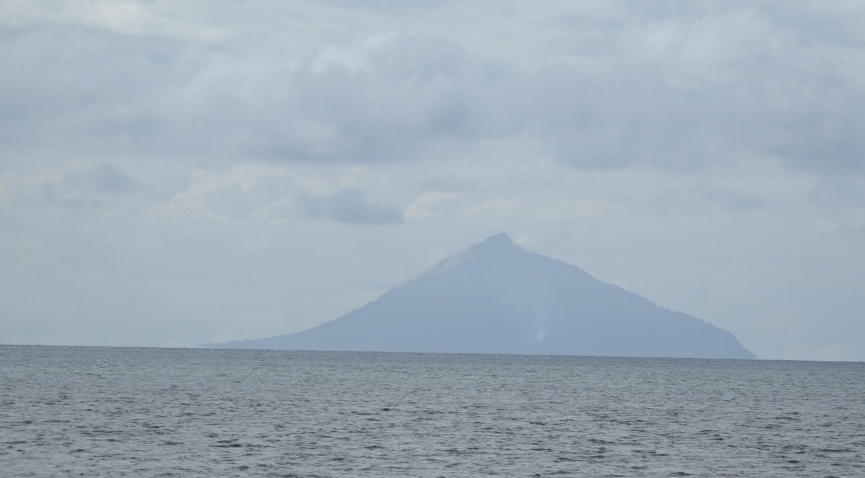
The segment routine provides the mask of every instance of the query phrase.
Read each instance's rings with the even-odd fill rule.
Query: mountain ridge
[[[578,267],[556,259],[529,252],[517,245],[505,234],[497,234],[459,253],[446,258],[414,278],[391,289],[369,303],[337,318],[301,332],[268,338],[206,345],[211,347],[413,352],[492,353],[718,358],[756,358],[731,333],[695,317],[665,309],[645,298],[614,285],[599,281]]]

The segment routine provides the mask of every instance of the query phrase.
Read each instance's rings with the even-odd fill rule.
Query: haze
[[[0,8],[0,344],[184,346],[279,335],[303,330],[359,307],[450,255],[501,231],[534,252],[577,265],[599,279],[727,329],[760,358],[865,360],[865,105],[865,4],[854,2],[767,1],[631,2],[290,2],[42,1],[6,0]]]

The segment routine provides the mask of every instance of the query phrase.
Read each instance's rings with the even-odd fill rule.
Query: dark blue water
[[[0,346],[0,477],[132,477],[377,477],[550,476],[865,477],[865,363],[841,363],[410,354],[335,353],[226,350]]]

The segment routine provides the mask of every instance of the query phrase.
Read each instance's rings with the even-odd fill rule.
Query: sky
[[[336,318],[491,235],[504,232],[528,250],[562,260],[673,310],[686,312],[732,332],[761,359],[865,360],[865,7],[860,1],[539,1],[199,1],[4,0],[0,13],[0,344],[180,346],[290,334]]]

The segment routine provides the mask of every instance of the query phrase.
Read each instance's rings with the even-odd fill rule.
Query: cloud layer
[[[703,9],[683,6],[676,11],[641,11],[633,5],[603,19],[562,17],[548,20],[559,42],[544,46],[543,57],[531,67],[484,56],[483,49],[456,42],[448,32],[351,31],[312,45],[305,36],[230,36],[211,41],[180,35],[168,37],[147,18],[163,18],[140,3],[126,14],[142,21],[136,29],[71,22],[4,26],[0,60],[6,67],[0,90],[4,144],[107,151],[119,150],[229,158],[369,164],[435,159],[489,140],[520,138],[535,140],[561,162],[580,168],[619,168],[636,165],[665,169],[701,169],[747,153],[774,156],[792,168],[823,173],[862,175],[865,144],[856,126],[862,122],[865,63],[850,37],[859,17],[844,18],[841,5],[818,11],[804,5],[748,7],[729,2]],[[534,28],[519,32],[530,38]]]
[[[865,358],[861,289],[865,276],[865,140],[858,130],[865,121],[865,8],[849,2],[816,5],[807,1],[661,3],[610,1],[475,4],[471,2],[282,2],[257,0],[240,5],[231,2],[99,1],[15,1],[0,5],[0,239],[0,342],[194,346],[206,342],[273,335],[300,330],[352,309],[442,259],[494,233],[507,232],[526,248],[577,264],[603,279],[731,330],[762,358]]]

